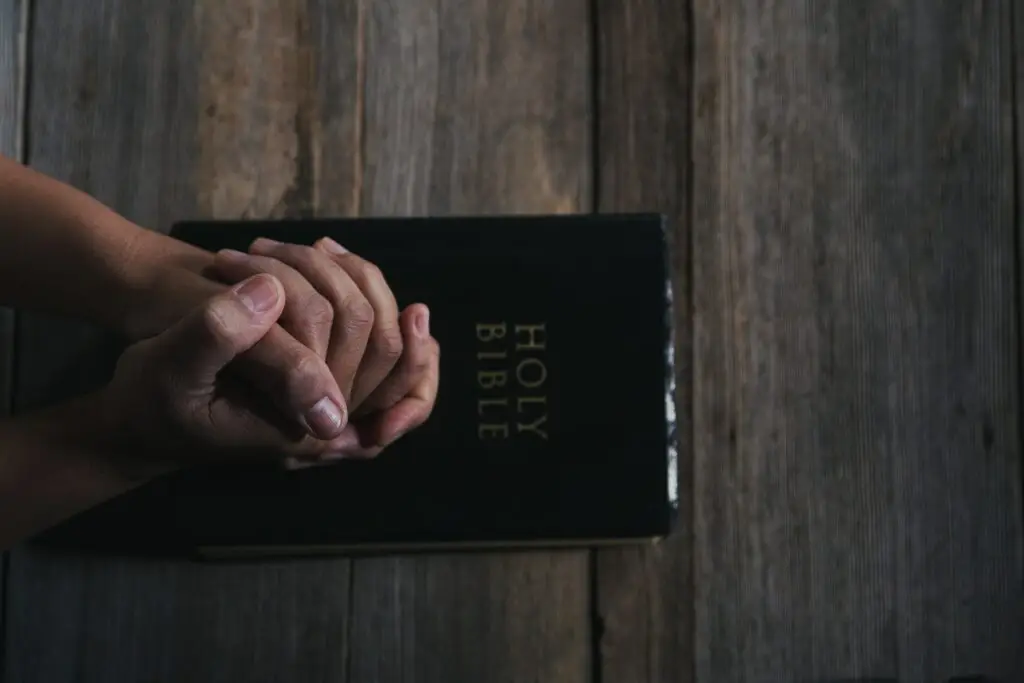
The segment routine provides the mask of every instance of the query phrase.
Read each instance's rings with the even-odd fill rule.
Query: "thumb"
[[[199,389],[211,386],[219,372],[237,356],[251,348],[270,330],[282,313],[285,301],[283,286],[275,277],[259,273],[212,297],[161,335],[172,369],[181,381],[193,388]]]

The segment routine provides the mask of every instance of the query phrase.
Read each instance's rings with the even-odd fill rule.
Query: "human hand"
[[[324,237],[312,247],[258,239],[250,247],[250,254],[229,250],[218,252],[211,271],[224,282],[233,283],[259,273],[275,275],[286,290],[286,305],[279,322],[285,331],[325,363],[345,399],[345,408],[351,419],[343,432],[353,444],[340,454],[351,456],[374,456],[387,445],[428,419],[436,398],[439,369],[439,346],[429,333],[429,310],[423,304],[413,304],[400,313],[396,301],[379,268]],[[267,368],[280,367],[274,355],[279,352],[268,338],[238,363],[261,363]],[[247,375],[264,376],[254,366]]]
[[[158,336],[134,344],[122,355],[111,383],[100,393],[105,418],[114,422],[107,431],[116,436],[119,453],[142,454],[145,467],[165,468],[218,460],[275,460],[283,456],[310,460],[352,446],[348,431],[333,439],[320,440],[277,418],[264,396],[251,390],[224,369],[266,337],[286,307],[285,290],[278,279],[261,273],[215,295]],[[343,401],[337,387],[323,399]]]
[[[357,370],[361,379],[351,375],[351,361],[343,360],[335,366],[349,367],[348,378],[339,382],[349,390],[343,392],[326,361],[332,342],[336,345],[340,335],[332,335],[332,328],[345,318],[325,311],[325,297],[309,282],[336,276],[307,276],[284,263],[263,267],[250,257],[273,259],[259,254],[218,256],[174,241],[165,258],[149,270],[146,285],[138,292],[126,329],[132,339],[140,340],[159,334],[210,298],[253,272],[287,273],[285,312],[260,341],[230,364],[228,370],[253,390],[272,397],[284,420],[302,426],[314,420],[303,420],[304,411],[333,391],[349,401],[340,407],[348,439],[354,443],[351,455],[373,456],[400,435],[420,425],[430,414],[436,397],[439,356],[438,344],[431,337],[416,335],[416,320],[426,322],[427,308],[415,303],[397,315],[403,348],[398,361],[393,361],[394,334],[382,345],[383,330],[396,328],[395,311],[389,304],[393,297],[386,283],[379,283],[371,289],[385,294],[374,297],[385,302],[383,315],[375,311],[369,335],[362,324],[367,347],[383,349],[367,358],[383,365],[375,374],[385,379],[367,394],[373,373]],[[379,279],[379,271],[361,265],[361,259],[344,253],[332,254],[338,248],[323,239],[314,246],[319,253],[331,255],[329,262],[319,262],[336,270],[344,264]],[[320,438],[333,439],[341,435],[327,419],[325,432],[305,431]],[[251,250],[258,251],[274,243],[256,243]]]

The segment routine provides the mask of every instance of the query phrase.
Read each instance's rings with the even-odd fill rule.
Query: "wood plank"
[[[653,547],[597,551],[597,602],[602,631],[599,656],[602,681],[672,681],[681,683],[694,680],[692,536],[693,523],[691,389],[692,334],[690,264],[690,93],[692,77],[690,7],[679,0],[602,0],[596,3],[598,70],[598,211],[660,211],[671,221],[675,311],[678,456],[677,460],[680,506],[676,531],[670,538]]]
[[[299,176],[300,123],[308,112],[310,40],[301,2],[258,1],[142,4],[129,0],[82,3],[75,0],[39,0],[32,46],[31,156],[35,166],[87,190],[142,225],[165,230],[177,218],[196,215],[254,216],[284,213],[299,204],[287,192]],[[327,560],[218,566],[81,556],[52,556],[21,548],[11,555],[7,680],[33,682],[70,680],[103,682],[134,681],[346,680],[350,579],[348,562]],[[19,406],[28,407],[55,397],[54,384],[65,381],[61,369],[96,335],[93,330],[48,318],[28,315],[20,329],[24,372],[19,387]],[[336,69],[354,71],[356,59],[346,25],[335,25]]]
[[[590,200],[589,103],[587,3],[580,0],[530,0],[513,4],[480,0],[444,0],[440,3],[391,0],[366,4],[362,213],[377,215],[506,213],[549,213],[587,210]],[[355,560],[351,643],[353,680],[398,681],[542,681],[579,682],[589,679],[590,656],[588,563],[585,551]]]
[[[25,66],[23,40],[26,29],[26,6],[22,0],[0,0],[0,155],[20,159],[23,109],[22,102]],[[0,306],[0,419],[9,414],[13,392],[15,315],[12,310]],[[5,551],[0,560],[0,633],[4,632],[4,624],[6,617],[6,574],[8,555]],[[2,667],[4,655],[0,647],[0,667]],[[2,680],[2,668],[0,668],[0,680]]]
[[[1024,680],[1021,651],[1024,596],[1021,504],[1020,349],[1015,292],[1013,177],[1008,3],[865,2],[735,3],[695,0],[694,263],[694,382],[696,666],[697,681],[825,680],[875,676],[904,681],[937,681],[960,675],[987,675],[1001,681]]]
[[[323,0],[201,0],[143,8],[128,0],[106,0],[85,6],[75,0],[38,0],[42,22],[33,38],[33,156],[39,167],[84,188],[143,225],[164,229],[177,217],[199,214],[224,217],[323,214],[573,210],[589,203],[587,34],[584,2],[532,2],[510,10],[485,2],[339,3]],[[21,681],[236,680],[456,680],[585,679],[589,660],[587,554],[567,553],[300,561],[218,566],[88,557],[55,557],[21,548],[12,557],[8,679]],[[60,369],[95,332],[34,315],[20,333],[30,357],[19,390],[19,406],[51,400]]]
[[[21,158],[22,104],[24,65],[22,42],[25,30],[22,0],[0,0],[0,154],[12,158]],[[12,392],[13,348],[13,312],[0,306],[0,416],[9,413]]]

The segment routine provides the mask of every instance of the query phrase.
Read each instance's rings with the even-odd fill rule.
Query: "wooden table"
[[[658,210],[676,224],[680,316],[684,514],[679,534],[657,548],[289,562],[226,566],[51,556],[22,547],[8,554],[3,632],[5,680],[11,683],[158,681],[483,681],[778,683],[876,677],[931,683],[970,674],[1024,681],[1024,531],[1022,527],[1020,139],[1024,10],[999,1],[433,0],[33,0],[0,0],[0,147],[93,194],[141,224],[164,231],[177,218]],[[70,323],[24,314],[0,319],[14,380],[0,362],[0,379],[21,409],[44,401],[56,373],[92,333]]]

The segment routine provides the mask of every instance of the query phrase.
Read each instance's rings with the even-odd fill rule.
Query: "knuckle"
[[[417,378],[419,378],[427,374],[436,362],[435,357],[431,354],[420,354],[413,362],[409,363],[409,374]]]
[[[311,353],[299,355],[289,366],[283,383],[285,390],[290,398],[294,400],[303,400],[311,396],[317,396],[323,393],[320,389],[322,377],[322,364],[318,357]]]
[[[343,303],[344,319],[346,328],[351,331],[363,331],[371,327],[374,323],[375,315],[373,308],[367,299],[360,297],[350,297]]]
[[[384,282],[384,277],[382,271],[376,264],[364,260],[357,266],[358,278],[365,282]]]
[[[276,246],[271,250],[267,252],[267,255],[300,270],[314,269],[322,266],[322,261],[318,259],[321,256],[312,248],[304,245],[284,243]]]
[[[216,343],[221,343],[231,337],[231,325],[221,307],[212,304],[208,304],[202,308],[200,322],[203,332]]]
[[[420,425],[421,425],[427,422],[431,416],[434,410],[436,403],[436,396],[427,401],[420,417]]]
[[[321,255],[310,247],[303,245],[298,245],[290,244],[282,247],[284,255],[290,260],[299,265],[312,268],[322,267]]]
[[[314,328],[329,327],[333,321],[334,315],[334,309],[330,301],[325,297],[318,293],[311,293],[301,305],[301,312],[302,316],[309,326]]]
[[[374,340],[374,344],[377,352],[380,356],[389,360],[393,360],[398,359],[402,355],[404,348],[402,336],[400,330],[396,327],[390,326],[381,330]]]
[[[433,410],[433,404],[426,407],[412,420],[408,432],[422,427],[427,422]]]

